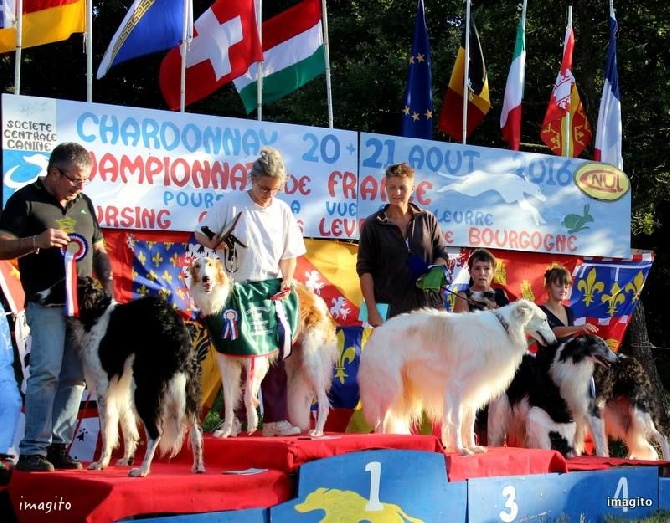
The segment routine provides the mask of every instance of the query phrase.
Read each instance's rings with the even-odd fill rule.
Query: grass
[[[605,520],[606,523],[624,523],[622,522],[631,523],[670,523],[670,512],[661,512],[659,513],[645,518],[632,520],[619,517],[608,516]]]

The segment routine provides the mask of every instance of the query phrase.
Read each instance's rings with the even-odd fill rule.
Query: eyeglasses
[[[82,187],[90,183],[91,181],[90,179],[86,178],[79,179],[75,178],[71,178],[65,171],[57,167],[54,168],[60,173],[61,177],[62,176],[68,180],[73,187]]]
[[[274,195],[275,194],[279,191],[281,186],[271,187],[264,186],[259,183],[255,181],[254,182],[255,184],[258,189],[261,193]]]

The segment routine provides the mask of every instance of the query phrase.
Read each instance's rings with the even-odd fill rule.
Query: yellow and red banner
[[[85,10],[86,5],[85,0],[23,0],[22,29],[22,48],[34,47],[68,39],[74,33],[85,32],[86,15]],[[16,47],[16,27],[0,28],[0,53],[13,51]],[[17,13],[15,22],[19,24],[19,17]]]

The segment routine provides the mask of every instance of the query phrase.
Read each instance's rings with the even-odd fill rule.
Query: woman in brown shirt
[[[356,268],[360,281],[360,286],[367,309],[368,323],[374,327],[379,326],[383,321],[377,309],[377,303],[389,304],[387,318],[422,307],[442,307],[443,301],[438,291],[425,291],[417,287],[417,266],[426,268],[430,265],[446,265],[448,258],[445,241],[436,217],[430,212],[420,208],[409,201],[414,189],[414,170],[406,163],[390,165],[386,171],[386,193],[389,204],[366,219],[361,229]]]

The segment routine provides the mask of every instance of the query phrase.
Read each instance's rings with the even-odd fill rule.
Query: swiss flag
[[[206,97],[245,72],[251,63],[263,60],[261,44],[258,35],[254,3],[248,0],[217,0],[195,23],[195,35],[186,51],[186,78],[185,101],[187,105]],[[181,55],[179,47],[175,47],[168,52],[160,67],[159,80],[161,90],[169,107],[174,110],[179,109],[180,99]]]

